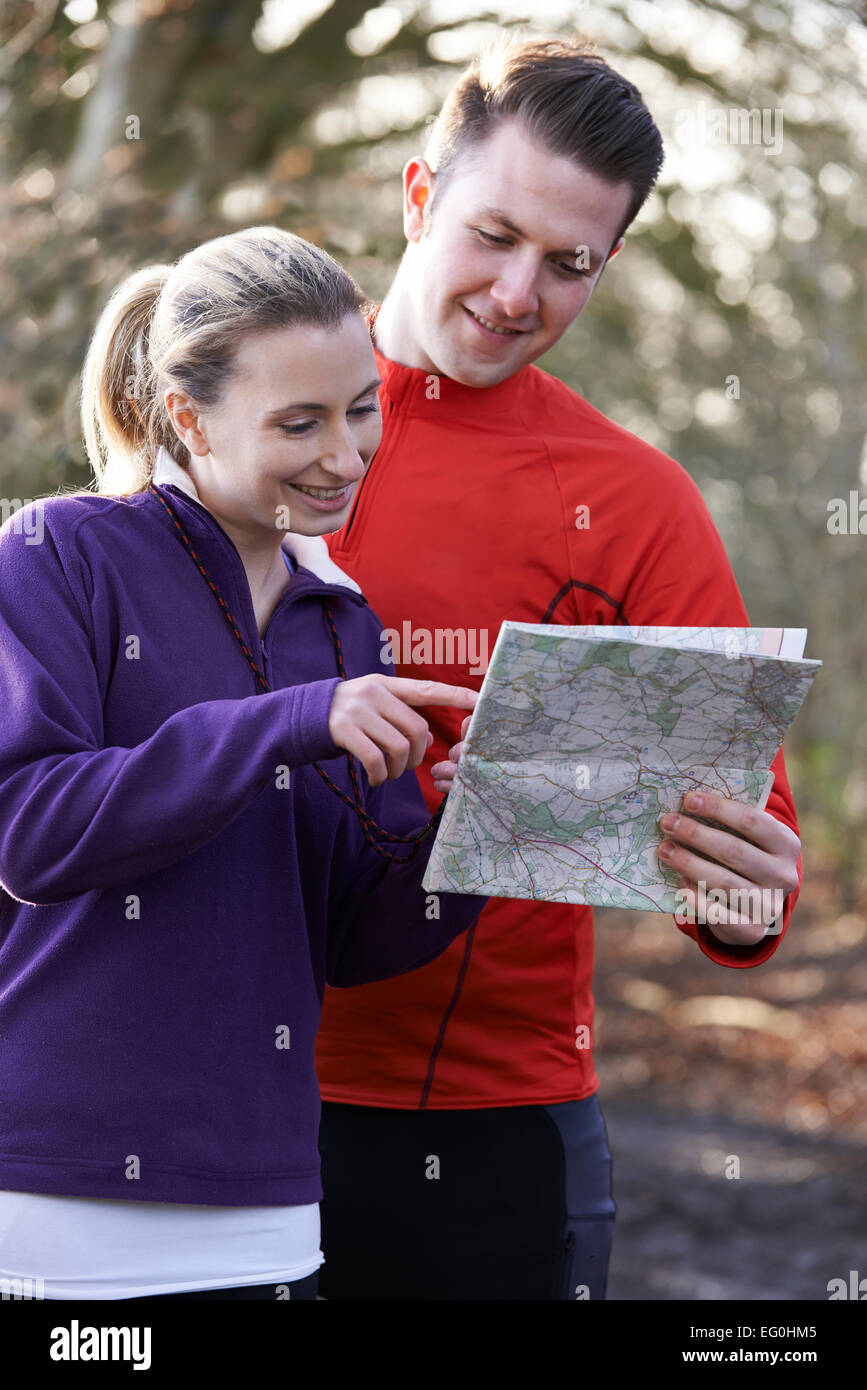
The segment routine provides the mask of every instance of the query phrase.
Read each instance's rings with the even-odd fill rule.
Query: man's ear
[[[619,252],[625,243],[625,237],[621,236],[614,244],[610,250],[606,259],[606,264]]]
[[[429,216],[426,210],[432,195],[434,173],[423,157],[419,156],[408,161],[403,171],[403,187],[404,197],[403,218],[405,235],[408,241],[417,242],[428,230]]]
[[[183,393],[168,388],[164,395],[165,408],[176,434],[191,456],[206,456],[209,452],[209,446],[203,430],[198,408],[192,400]]]

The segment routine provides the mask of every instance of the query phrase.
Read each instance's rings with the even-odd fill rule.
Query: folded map
[[[703,788],[763,809],[773,784],[772,762],[823,663],[803,658],[806,630],[759,628],[560,626],[505,621],[501,626],[423,880],[425,890],[674,912],[679,873],[661,864],[656,852],[664,836],[657,821],[664,812],[680,810],[685,792]]]

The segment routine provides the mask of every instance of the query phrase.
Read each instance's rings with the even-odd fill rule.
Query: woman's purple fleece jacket
[[[426,894],[420,884],[434,835],[408,865],[389,863],[367,846],[357,818],[310,766],[315,761],[351,796],[347,757],[328,734],[329,703],[339,679],[325,604],[334,612],[348,677],[394,669],[381,661],[381,623],[358,592],[298,567],[260,640],[241,555],[212,515],[176,485],[163,487],[273,690],[263,693],[220,608],[157,497],[58,496],[27,505],[0,529],[0,1189],[160,1202],[231,1205],[305,1204],[322,1198],[317,1140],[320,1106],[313,1054],[324,984],[350,986],[409,971],[433,959],[478,917],[486,898]],[[366,806],[377,822],[398,833],[419,831],[429,817],[413,770],[372,790],[360,768]]]

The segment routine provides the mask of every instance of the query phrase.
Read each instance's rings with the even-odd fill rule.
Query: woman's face
[[[351,312],[336,329],[312,326],[273,329],[245,336],[237,348],[232,376],[217,407],[193,408],[181,394],[167,392],[166,405],[191,456],[190,474],[204,504],[229,532],[239,531],[252,542],[290,531],[316,536],[338,530],[347,518],[357,486],[380,443],[382,426],[377,390],[380,382],[368,328],[361,312]]]

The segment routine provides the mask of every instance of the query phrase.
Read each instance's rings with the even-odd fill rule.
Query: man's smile
[[[530,330],[516,329],[501,325],[475,312],[466,305],[462,306],[474,322],[487,332],[500,336],[518,336]]]

